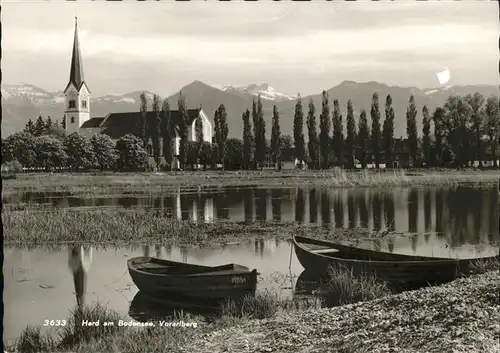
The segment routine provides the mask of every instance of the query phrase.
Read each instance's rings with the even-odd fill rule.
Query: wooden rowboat
[[[237,300],[246,295],[255,295],[257,280],[257,273],[255,269],[251,271],[246,267],[236,264],[229,264],[215,267],[190,264],[149,257],[135,257],[127,261],[129,273],[133,281],[140,291],[157,298],[173,297],[194,300],[214,302],[221,301],[226,298]]]
[[[451,281],[462,275],[466,275],[470,273],[471,266],[474,261],[498,259],[498,256],[467,259],[459,259],[427,257],[381,252],[353,247],[335,243],[303,237],[295,236],[293,240],[296,255],[300,263],[308,273],[315,273],[319,276],[324,275],[330,266],[341,266],[358,274],[365,274],[371,276],[375,276],[400,288],[408,289],[417,288],[430,284],[439,284]]]

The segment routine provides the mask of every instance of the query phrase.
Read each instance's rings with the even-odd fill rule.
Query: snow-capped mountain
[[[2,100],[7,100],[11,103],[17,102],[21,104],[30,103],[28,102],[38,105],[45,105],[45,106],[57,104],[64,102],[64,95],[62,91],[56,92],[49,92],[30,84],[17,84],[13,85],[5,84],[1,87]]]
[[[2,100],[13,104],[17,103],[22,104],[31,103],[35,105],[49,106],[53,104],[57,104],[64,103],[65,98],[63,91],[54,92],[50,92],[29,84],[4,84],[1,88]],[[92,102],[96,103],[100,102],[115,103],[122,103],[139,104],[140,95],[143,91],[137,91],[124,94],[109,94],[102,96],[92,98]],[[153,93],[149,91],[144,91],[149,101],[153,99]]]
[[[269,86],[266,82],[262,84],[252,84],[232,86],[228,86],[216,87],[224,91],[239,94],[260,95],[264,99],[276,101],[282,101],[294,99],[297,97],[287,95],[276,91],[273,87]]]
[[[293,133],[293,119],[296,101],[291,97],[277,92],[267,84],[253,85],[215,87],[199,81],[193,81],[168,98],[172,107],[176,106],[181,91],[190,108],[202,106],[209,117],[213,116],[214,112],[221,104],[225,106],[228,118],[229,138],[240,138],[243,125],[241,114],[247,109],[251,109],[253,100],[256,94],[261,95],[266,126],[271,126],[273,107],[277,106],[281,118],[281,132],[289,135]],[[458,86],[421,89],[414,87],[398,87],[376,82],[363,82],[345,81],[327,90],[329,97],[337,99],[341,107],[345,108],[350,98],[355,109],[355,116],[359,116],[361,109],[370,109],[374,92],[378,92],[382,105],[387,95],[391,95],[396,117],[395,136],[404,136],[406,129],[406,110],[410,95],[414,95],[417,103],[417,108],[420,112],[424,104],[431,111],[438,106],[442,106],[451,94],[464,95],[478,92],[486,97],[493,95],[498,96],[498,86],[490,85],[480,85]],[[64,113],[64,96],[62,92],[50,92],[29,84],[2,85],[2,122],[1,131],[3,136],[22,130],[29,119],[35,120],[40,114],[44,117],[50,116],[53,121],[61,120]],[[112,112],[121,112],[140,111],[140,90],[124,94],[109,94],[99,97],[91,96],[91,111],[93,117],[103,117]],[[317,107],[321,107],[322,101],[321,90],[318,88],[318,94],[307,96],[307,100],[312,99]],[[146,91],[150,110],[153,92]]]

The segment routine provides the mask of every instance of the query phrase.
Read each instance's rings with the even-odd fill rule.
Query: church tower
[[[65,129],[67,134],[78,132],[84,122],[90,119],[90,93],[84,80],[83,67],[78,37],[77,19],[75,16],[75,24],[74,39],[70,72],[70,77],[69,82],[64,91],[65,97]]]

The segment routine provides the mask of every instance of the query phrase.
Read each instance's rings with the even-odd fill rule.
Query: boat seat
[[[321,249],[312,249],[311,252],[314,253],[318,254],[327,253],[338,253],[339,251],[338,249],[328,248],[325,248]]]

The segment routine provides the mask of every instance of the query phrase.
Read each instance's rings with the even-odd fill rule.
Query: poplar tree
[[[318,140],[316,128],[316,118],[315,114],[316,110],[312,99],[310,99],[309,104],[309,109],[307,118],[308,136],[308,147],[309,155],[311,159],[311,162],[313,169],[317,169],[319,164],[318,147]]]
[[[370,135],[368,126],[367,115],[366,110],[362,109],[360,116],[357,140],[358,160],[359,158],[362,168],[366,168],[368,160],[367,161],[368,153],[368,149],[370,144],[369,141]]]
[[[444,146],[443,142],[445,130],[444,129],[445,110],[441,107],[439,107],[434,110],[432,117],[434,128],[435,143],[433,157],[435,161],[435,165],[442,166],[444,163],[444,156],[443,152]]]
[[[179,132],[180,136],[179,147],[179,158],[180,168],[184,169],[186,164],[187,158],[187,142],[188,112],[186,106],[186,101],[184,97],[181,92],[178,99],[179,121]]]
[[[371,139],[371,148],[375,161],[376,168],[380,168],[381,158],[381,131],[380,120],[379,99],[378,94],[374,93],[372,97],[372,102],[370,115],[371,115],[372,124]]]
[[[271,139],[271,143],[272,159],[276,166],[277,170],[281,169],[280,167],[281,145],[281,137],[280,128],[279,113],[275,104],[273,107],[272,130]]]
[[[480,93],[476,92],[473,94],[468,94],[465,98],[466,101],[470,106],[472,110],[471,124],[471,128],[473,132],[474,136],[474,144],[475,156],[481,166],[482,164],[483,155],[482,152],[482,141],[481,139],[484,131],[483,122],[483,106],[485,102],[485,98]]]
[[[173,166],[174,146],[174,128],[172,122],[171,123],[170,106],[167,98],[163,101],[161,114],[162,114],[161,126],[160,128],[163,142],[162,144],[163,154],[165,161],[166,165],[172,170]]]
[[[431,124],[431,120],[429,114],[428,108],[424,105],[422,109],[423,120],[422,123],[423,128],[422,131],[422,137],[423,135],[422,142],[423,154],[424,162],[428,165],[430,164],[431,160],[431,141],[430,136]]]
[[[334,151],[337,163],[341,167],[343,164],[344,134],[343,131],[343,118],[340,110],[339,101],[336,99],[334,99],[334,106],[332,119],[333,123],[333,137]]]
[[[327,169],[329,166],[330,144],[330,112],[328,94],[324,89],[322,95],[322,111],[320,115],[320,123],[319,144],[320,160],[320,164],[322,169]]]
[[[153,110],[154,114],[153,127],[152,135],[153,153],[154,158],[157,168],[160,164],[160,144],[161,126],[160,103],[160,97],[156,94],[154,94],[153,99]]]
[[[146,134],[147,126],[147,98],[145,93],[143,92],[140,96],[140,113],[141,111],[140,118],[138,137],[143,141],[143,147],[146,148],[147,144],[147,138]]]
[[[303,129],[304,121],[304,117],[301,97],[299,93],[298,97],[297,102],[295,106],[294,123],[293,131],[295,151],[295,156],[301,163],[305,161],[306,158],[305,153],[305,145]]]
[[[222,103],[217,110],[215,116],[215,136],[216,142],[218,146],[219,157],[222,165],[222,170],[225,170],[226,148],[226,144],[228,135],[227,114],[225,108]]]
[[[253,158],[253,142],[252,129],[250,119],[250,112],[248,109],[242,114],[243,126],[243,169],[247,170],[251,169]]]
[[[195,126],[196,146],[196,154],[198,161],[199,162],[201,158],[201,153],[203,145],[204,139],[203,127],[202,118],[200,114],[199,114],[195,122]]]
[[[383,141],[383,148],[386,156],[385,160],[386,164],[389,168],[393,168],[394,148],[394,120],[395,116],[393,107],[392,106],[392,97],[389,95],[387,95],[385,105],[385,119],[383,125],[382,139]]]
[[[348,168],[354,168],[355,164],[354,157],[355,159],[356,139],[356,128],[354,115],[353,106],[350,98],[347,103],[347,129],[346,148],[347,162]]]
[[[418,142],[418,136],[416,120],[417,114],[417,110],[415,102],[415,99],[413,95],[411,95],[407,109],[406,118],[407,126],[407,130],[408,146],[410,157],[413,163],[413,167],[417,166]]]
[[[266,133],[265,122],[263,114],[263,109],[261,99],[259,94],[256,106],[256,117],[257,127],[255,136],[256,158],[257,163],[263,168],[263,164],[266,158],[267,145],[265,137]]]

